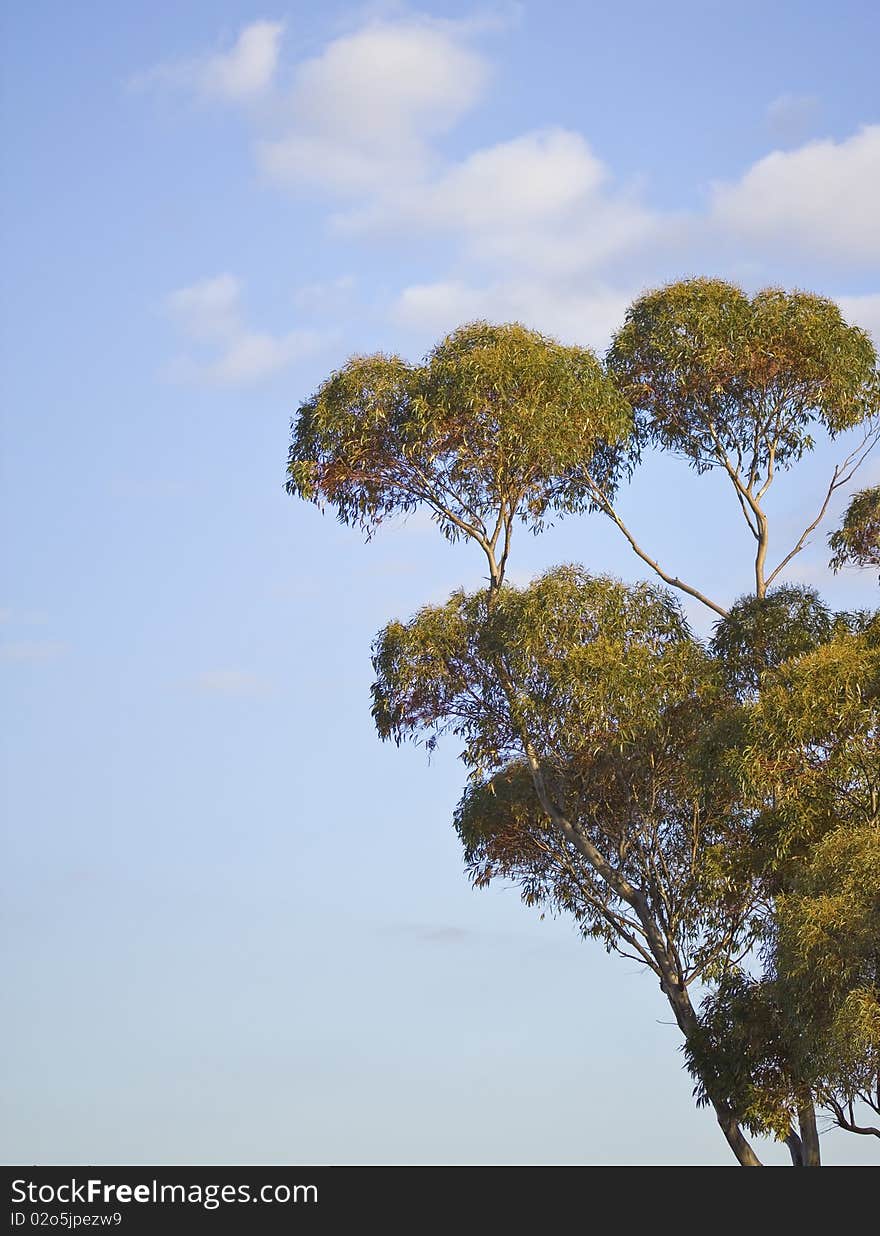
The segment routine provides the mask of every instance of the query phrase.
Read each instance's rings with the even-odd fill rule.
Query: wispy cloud
[[[202,348],[198,355],[186,354],[177,357],[168,368],[168,376],[177,381],[224,386],[245,385],[259,382],[270,377],[318,349],[328,339],[328,333],[309,328],[296,328],[281,334],[254,331],[245,323],[242,307],[242,287],[240,281],[229,273],[224,273],[176,290],[167,297],[166,310],[179,331],[193,344]]]
[[[474,150],[455,162],[443,158],[438,140],[480,102],[491,78],[491,67],[466,28],[407,20],[372,24],[336,40],[296,69],[288,134],[256,143],[256,156],[265,173],[301,191],[310,188],[334,205],[330,224],[349,238],[384,235],[416,244],[433,235],[453,241],[452,258],[444,278],[402,288],[391,308],[398,323],[438,334],[472,317],[522,318],[562,336],[603,346],[628,301],[646,278],[656,282],[705,265],[707,256],[734,275],[750,268],[756,283],[783,258],[807,254],[839,284],[880,257],[880,218],[872,205],[880,190],[880,126],[869,126],[842,141],[816,141],[763,156],[737,178],[708,187],[706,208],[683,215],[651,208],[639,186],[620,184],[583,135],[563,127],[525,134]],[[779,138],[801,136],[817,105],[813,97],[786,95],[772,102],[766,119]],[[870,296],[849,304],[857,313],[873,313]]]
[[[619,290],[610,288],[599,280],[591,280],[583,286],[558,286],[552,278],[544,280],[533,275],[512,279],[492,279],[484,284],[469,284],[461,280],[443,281],[406,287],[397,299],[393,311],[396,320],[403,325],[441,336],[462,322],[478,319],[497,321],[519,320],[539,327],[566,341],[577,342],[601,349],[605,347],[613,331],[621,322],[628,303],[638,289]]]
[[[241,329],[240,308],[241,282],[231,274],[225,273],[219,275],[179,289],[168,296],[167,305],[170,314],[185,332],[196,340],[211,341],[225,341]]]
[[[131,83],[134,88],[165,87],[187,90],[202,98],[244,103],[264,94],[271,86],[275,77],[285,23],[262,20],[252,23],[241,30],[234,44],[229,48],[199,55],[189,59],[160,64],[136,74]]]

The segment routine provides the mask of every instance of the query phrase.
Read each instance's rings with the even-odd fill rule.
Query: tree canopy
[[[876,351],[866,331],[845,322],[835,301],[812,294],[769,287],[750,297],[737,286],[718,279],[696,278],[677,282],[637,298],[607,353],[608,368],[635,412],[635,440],[639,445],[652,444],[686,458],[697,473],[720,468],[730,481],[755,546],[754,573],[756,594],[760,597],[802,547],[824,516],[833,493],[847,482],[877,438],[880,397]],[[777,473],[789,469],[815,447],[815,433],[824,429],[830,437],[860,426],[861,436],[834,470],[817,514],[772,570],[768,568],[769,526],[764,500]],[[632,545],[652,567],[657,568],[630,536]],[[608,496],[603,506],[620,525]]]
[[[628,459],[623,448],[631,429],[631,411],[589,348],[567,347],[518,324],[495,326],[479,321],[453,332],[433,349],[422,364],[412,365],[395,356],[355,357],[330,377],[298,411],[288,461],[288,492],[333,506],[340,520],[371,531],[390,515],[426,505],[449,540],[471,536],[489,558],[491,577],[502,578],[516,518],[538,529],[548,509],[573,509],[590,501],[569,479],[574,472],[590,471],[603,486],[613,488]]]

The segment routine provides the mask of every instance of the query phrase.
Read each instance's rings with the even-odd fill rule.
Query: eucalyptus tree
[[[851,499],[840,528],[829,534],[829,544],[834,553],[830,564],[833,570],[837,571],[846,566],[880,568],[880,484],[857,492]]]
[[[736,285],[717,279],[697,278],[677,282],[639,297],[627,311],[625,323],[615,336],[607,356],[607,367],[635,411],[634,439],[639,447],[654,446],[682,457],[699,473],[719,470],[726,476],[754,547],[754,595],[761,599],[821,523],[835,493],[847,484],[880,437],[880,390],[876,353],[867,332],[845,322],[835,302],[812,294],[769,287],[750,297]],[[847,430],[857,430],[857,440],[835,466],[807,526],[784,547],[775,565],[769,565],[770,525],[765,499],[779,474],[791,470],[815,445],[815,434],[824,431],[832,440]],[[674,575],[646,552],[614,506],[614,495],[589,474],[583,479],[592,499],[620,528],[633,549],[666,583],[686,591],[723,617],[724,605]]]
[[[519,325],[470,324],[447,337],[417,366],[393,356],[354,357],[297,411],[288,461],[288,491],[336,510],[339,519],[372,535],[386,517],[425,506],[448,540],[473,539],[488,562],[488,587],[384,628],[374,645],[374,719],[385,738],[424,738],[430,746],[447,729],[462,737],[471,778],[455,818],[472,878],[479,885],[499,875],[517,880],[526,900],[572,913],[582,931],[653,970],[683,1034],[700,1089],[740,1164],[760,1165],[742,1127],[773,1128],[793,1146],[794,1130],[755,1124],[724,1070],[726,1043],[716,1048],[691,1000],[694,984],[730,986],[742,960],[773,920],[774,889],[764,870],[730,859],[749,850],[762,810],[733,776],[706,777],[700,735],[717,735],[717,762],[737,736],[741,709],[762,689],[764,670],[814,644],[794,639],[798,600],[774,623],[766,588],[784,566],[765,572],[767,527],[761,504],[774,475],[812,447],[808,426],[819,418],[833,434],[852,424],[866,427],[862,445],[829,485],[832,494],[872,445],[873,349],[814,299],[768,293],[752,302],[727,285],[694,280],[679,286],[685,301],[726,289],[739,312],[724,323],[734,373],[725,380],[718,356],[712,382],[702,372],[713,356],[690,341],[689,378],[683,383],[674,357],[647,352],[658,371],[668,362],[670,400],[679,384],[678,428],[647,395],[647,369],[627,368],[626,330],[638,319],[634,308],[609,357],[610,377],[590,350],[563,346]],[[590,576],[578,567],[560,568],[521,591],[503,583],[516,521],[540,531],[548,513],[600,509],[624,527],[613,506],[617,486],[650,441],[684,450],[699,471],[725,463],[758,546],[755,611],[728,627],[728,656],[709,652],[694,639],[670,593]],[[759,359],[761,340],[788,340],[790,383]],[[660,576],[725,615],[721,606],[669,574],[634,546]],[[813,309],[833,340],[806,346]],[[830,355],[842,339],[849,348],[850,379]],[[735,337],[750,330],[751,353]],[[785,561],[806,542],[808,528]]]

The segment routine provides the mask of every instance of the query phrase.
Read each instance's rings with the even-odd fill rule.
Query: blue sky
[[[370,543],[282,493],[289,420],[299,401],[352,352],[388,348],[416,358],[444,332],[477,315],[527,324],[601,349],[640,289],[691,272],[804,287],[838,298],[848,316],[880,336],[880,108],[875,67],[880,21],[875,3],[682,3],[377,6],[35,2],[6,8],[4,32],[3,578],[0,668],[4,681],[6,1031],[6,1162],[329,1163],[727,1163],[727,1150],[710,1116],[695,1112],[665,1005],[650,978],[521,907],[514,890],[470,891],[449,821],[464,776],[452,744],[435,754],[381,747],[369,722],[370,642],[384,622],[481,578],[476,554],[447,546],[419,516]],[[632,522],[678,572],[724,601],[748,588],[747,534],[725,492],[672,461],[650,461],[623,505]],[[571,559],[636,580],[642,573],[613,529],[594,518],[567,521],[514,547],[514,579]],[[772,508],[780,552],[810,519],[841,447],[820,442],[813,457],[780,483]],[[842,606],[873,603],[873,577],[829,574],[821,537],[788,570]],[[832,1133],[825,1151],[830,1162],[868,1161],[871,1148]]]

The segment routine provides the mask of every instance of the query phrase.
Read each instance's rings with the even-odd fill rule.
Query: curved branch
[[[825,515],[831,499],[836,490],[848,482],[880,439],[880,424],[867,432],[859,445],[839,464],[835,468],[821,507],[815,518],[805,529],[792,549],[767,578],[766,586],[770,586],[775,578],[804,547],[810,534],[818,527]]]
[[[855,1123],[853,1104],[848,1103],[848,1113],[844,1111],[843,1106],[836,1100],[832,1098],[825,1098],[824,1105],[830,1109],[838,1126],[846,1131],[862,1135],[874,1136],[880,1138],[880,1128],[873,1126],[862,1126]]]
[[[728,612],[697,589],[689,585],[677,577],[671,576],[662,569],[657,562],[648,555],[636,541],[634,537],[612,506],[604,498],[600,504],[601,508],[622,532],[636,554],[667,584],[688,594],[722,617],[728,617]]]

